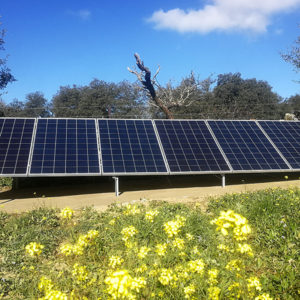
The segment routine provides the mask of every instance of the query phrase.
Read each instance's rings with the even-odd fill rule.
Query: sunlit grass
[[[287,190],[275,189],[251,193],[234,194],[211,200],[207,212],[202,212],[197,205],[170,204],[163,202],[152,202],[147,206],[139,204],[120,206],[114,205],[102,214],[89,207],[75,212],[68,208],[61,211],[43,208],[19,215],[0,213],[0,295],[4,299],[210,299],[296,299],[299,295],[299,287],[300,191],[294,187]]]

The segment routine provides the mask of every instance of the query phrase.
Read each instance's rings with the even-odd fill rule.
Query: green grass
[[[0,177],[0,190],[6,187],[10,187],[10,188],[12,187],[13,179],[14,178],[8,177]]]
[[[66,299],[62,295],[68,295],[68,299],[110,299],[117,293],[109,282],[127,277],[125,291],[139,299],[203,299],[218,299],[212,288],[218,291],[220,299],[238,299],[237,294],[241,293],[241,299],[253,299],[260,294],[267,293],[274,299],[299,299],[300,266],[299,262],[300,236],[300,189],[292,188],[287,190],[277,189],[229,195],[219,198],[210,200],[207,212],[202,212],[197,205],[170,204],[163,202],[151,202],[147,207],[139,204],[132,206],[111,206],[106,212],[98,213],[92,208],[86,208],[76,212],[71,220],[62,219],[58,210],[43,208],[20,214],[7,214],[0,211],[0,293],[3,299],[49,299],[49,291],[55,292],[59,299]],[[221,211],[231,210],[247,219],[252,231],[246,241],[238,241],[230,234],[223,236],[210,221],[219,217]],[[92,238],[84,238],[83,254],[66,256],[61,252],[60,247],[67,244],[74,245],[91,230],[95,230],[100,234]],[[177,215],[185,218],[177,235],[170,238],[164,228],[167,222],[177,220]],[[31,258],[25,251],[25,246],[32,242],[37,242],[44,246],[41,255]],[[247,243],[252,247],[254,256],[240,253],[235,250],[239,243]],[[255,276],[260,280],[262,290],[248,289],[248,279]],[[123,229],[133,226],[138,232],[124,242]],[[240,259],[241,270],[227,270],[228,262]],[[145,218],[145,213],[151,209],[158,212],[152,223]],[[38,287],[43,276],[51,280],[53,287]],[[165,255],[161,256],[155,251],[157,245],[167,243]],[[205,267],[195,272],[191,266],[195,261],[202,262]],[[177,237],[185,243],[182,249],[178,249],[173,243]],[[145,257],[138,257],[142,246],[151,249]],[[121,263],[114,266],[110,261],[111,256],[122,258]],[[220,243],[230,248],[231,252],[222,251],[217,248]],[[218,270],[217,278],[213,278],[208,272],[213,269]],[[227,289],[233,284],[240,284],[237,291]],[[121,300],[121,291],[116,297]],[[189,295],[187,287],[192,291]],[[162,274],[168,274],[165,279]],[[125,271],[129,274],[124,277]],[[195,251],[196,246],[199,252]]]

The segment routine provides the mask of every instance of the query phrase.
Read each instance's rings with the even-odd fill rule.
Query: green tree
[[[287,113],[291,113],[295,115],[299,120],[300,118],[300,97],[299,93],[288,98],[284,103],[284,112]]]
[[[171,110],[176,118],[191,119],[201,119],[210,118],[214,110],[214,100],[212,90],[213,85],[215,81],[211,76],[203,80],[197,79],[192,71],[191,74],[183,79],[178,86],[174,88],[173,92],[173,96],[177,99],[174,103],[179,102],[179,105],[175,105],[170,107]]]
[[[296,72],[300,70],[300,36],[298,36],[298,37],[291,49],[286,53],[282,54],[281,55],[283,59],[287,62],[291,63],[295,68]]]
[[[11,74],[11,70],[6,66],[7,58],[7,56],[6,56],[1,57],[0,55],[0,90],[3,90],[7,85],[7,84],[12,82],[16,80],[15,79],[13,75]],[[5,42],[4,41],[5,30],[4,29],[0,29],[0,51],[4,51],[5,50],[4,46],[3,46]],[[0,23],[0,27],[2,25],[1,21]]]
[[[4,109],[4,115],[7,117],[25,117],[24,104],[23,102],[18,100],[19,99],[12,99],[14,100],[9,103],[10,104],[4,105],[3,111]]]
[[[88,86],[76,87],[78,86],[68,87],[61,87],[58,93],[53,97],[51,109],[55,117],[88,117],[109,118],[113,117],[118,118],[142,117],[145,113],[142,107],[143,98],[139,90],[129,83],[125,81],[117,84],[115,83],[108,83],[101,80],[95,79]]]
[[[214,104],[217,108],[215,118],[247,119],[255,118],[256,119],[277,119],[280,117],[279,104],[282,100],[281,97],[272,91],[272,87],[265,81],[255,79],[242,79],[240,73],[229,73],[227,74],[222,74],[218,75],[217,84],[213,91],[214,97]]]
[[[140,89],[137,85],[129,83],[128,81],[123,81],[117,84],[117,92],[116,96],[114,100],[114,105],[112,111],[113,117],[118,118],[150,118],[149,112],[149,108],[147,105],[147,100],[144,93]]]
[[[24,106],[24,115],[28,117],[49,117],[50,115],[48,108],[47,101],[44,96],[43,93],[36,91],[38,92],[31,93],[26,96],[26,100]]]
[[[57,117],[78,117],[79,111],[78,113],[78,108],[81,98],[81,88],[80,88],[75,85],[72,86],[74,87],[65,86],[67,87],[60,87],[60,89],[57,93],[53,98],[52,101],[51,110],[54,116]]]

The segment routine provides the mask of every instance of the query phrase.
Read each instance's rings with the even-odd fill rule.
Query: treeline
[[[175,86],[170,81],[164,86],[158,86],[156,92],[159,97],[172,113],[175,118],[222,119],[279,119],[284,117],[285,113],[297,113],[300,109],[300,95],[296,95],[286,99],[273,92],[271,86],[265,81],[254,79],[243,79],[240,73],[219,74],[215,79],[211,77],[200,80],[192,73]],[[86,86],[62,86],[49,102],[40,91],[28,94],[25,100],[14,99],[9,103],[0,102],[0,115],[8,117],[70,117],[125,118],[166,118],[161,110],[152,102],[151,98],[138,82],[132,83],[125,81],[118,83],[111,83],[96,79]]]

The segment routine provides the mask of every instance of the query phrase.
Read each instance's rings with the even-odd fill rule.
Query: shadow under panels
[[[28,161],[29,157],[35,121],[35,119],[27,118],[1,118],[0,121],[0,175],[13,176],[23,176],[27,174]]]
[[[161,141],[171,174],[198,173],[214,173],[229,172],[231,171],[225,159],[206,124],[204,120],[155,120],[155,125]]]
[[[30,175],[36,176],[41,175],[100,175],[98,148],[96,129],[96,123],[95,119],[38,119],[31,164]]]
[[[258,122],[263,129],[291,166],[293,169],[300,170],[300,122],[296,121],[260,121]]]
[[[217,121],[209,120],[208,123],[232,167],[235,172],[243,171],[247,172],[252,171],[274,171],[291,170],[285,162],[276,149],[268,139],[256,123],[255,121]]]

